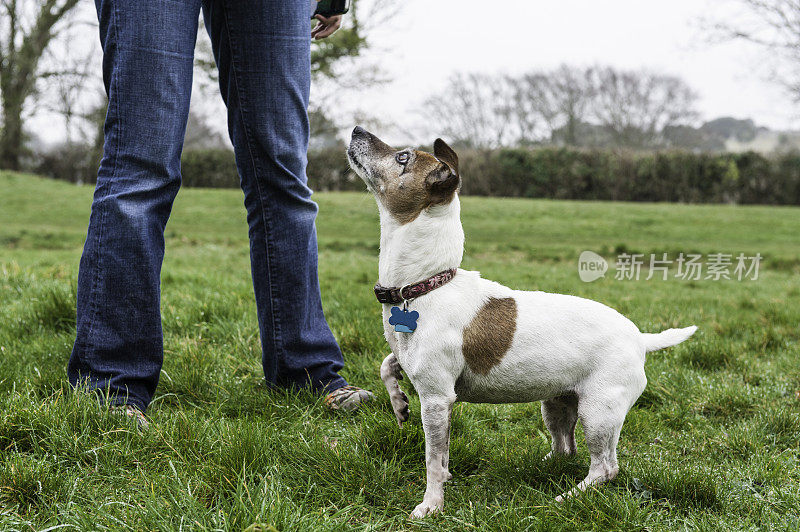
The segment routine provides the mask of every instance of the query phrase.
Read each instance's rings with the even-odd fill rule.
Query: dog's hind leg
[[[380,369],[380,375],[389,395],[392,407],[400,427],[408,420],[409,414],[409,404],[407,396],[399,387],[398,380],[403,379],[401,367],[394,354],[390,353],[384,360]]]
[[[555,454],[562,454],[571,455],[576,453],[576,447],[574,434],[578,415],[578,398],[574,393],[565,395],[542,401],[541,406],[543,419],[552,437],[552,451],[545,456],[545,460],[550,458]]]
[[[411,514],[411,518],[421,518],[433,513],[441,511],[443,507],[443,493],[444,483],[452,477],[444,464],[448,463],[449,446],[450,418],[452,406],[455,400],[455,393],[452,397],[438,396],[421,396],[421,407],[422,421],[425,434],[426,464],[427,483],[423,500],[414,510]]]
[[[614,479],[618,475],[617,446],[622,426],[629,409],[644,389],[646,382],[643,369],[639,372],[629,374],[624,387],[609,386],[608,381],[604,381],[602,385],[581,394],[578,407],[578,414],[581,421],[591,459],[589,471],[585,479],[572,490],[556,498],[557,502],[569,497],[574,496],[591,486]]]
[[[586,477],[573,489],[555,499],[560,502],[567,498],[575,496],[591,486],[611,480],[617,476],[619,470],[616,453],[616,448],[624,418],[624,412],[621,419],[582,420],[585,435],[591,458],[589,471]]]

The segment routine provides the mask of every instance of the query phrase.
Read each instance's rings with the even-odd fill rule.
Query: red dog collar
[[[458,268],[453,268],[438,273],[422,281],[400,287],[384,287],[379,284],[374,285],[374,292],[377,299],[380,303],[391,304],[397,304],[407,300],[411,300],[428,293],[435,289],[440,287],[452,280],[456,274]]]

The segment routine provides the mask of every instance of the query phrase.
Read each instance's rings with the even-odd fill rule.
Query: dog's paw
[[[563,457],[568,456],[568,453],[557,451],[552,450],[546,454],[542,459],[543,462],[548,461],[553,459],[557,456],[559,456]]]
[[[441,512],[443,505],[443,501],[436,502],[424,501],[418,505],[410,515],[410,519],[420,519],[433,514]]]
[[[572,456],[576,453],[573,451],[569,451],[565,452],[559,451],[552,451],[552,450],[546,454],[542,459],[543,462],[551,460],[557,456],[566,457]]]
[[[563,503],[580,495],[586,488],[583,482],[572,489],[568,491],[563,493],[555,498],[555,502],[559,503]]]
[[[405,393],[398,389],[396,394],[392,394],[391,399],[392,407],[400,427],[402,427],[404,422],[408,420],[410,412],[409,402]]]
[[[555,502],[558,503],[563,503],[570,499],[575,497],[576,493],[573,492],[576,490],[572,490],[567,492],[563,493],[555,498]]]

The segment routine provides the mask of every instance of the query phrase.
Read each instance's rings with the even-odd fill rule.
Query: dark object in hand
[[[348,12],[350,4],[350,0],[318,0],[320,1],[312,0],[312,4],[316,1],[316,7],[311,17],[312,18],[317,15],[320,15],[327,18],[332,16],[344,14]]]

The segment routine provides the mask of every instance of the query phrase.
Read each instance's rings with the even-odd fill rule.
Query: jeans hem
[[[119,397],[112,397],[107,400],[107,404],[112,407],[121,406],[131,406],[139,410],[144,413],[147,409],[143,402],[129,396],[127,397],[117,396]]]
[[[343,377],[339,376],[338,377],[326,383],[315,390],[315,392],[326,395],[336,390],[348,385],[347,381]]]
[[[305,379],[301,381],[283,381],[275,382],[265,381],[268,389],[273,390],[309,390],[318,395],[326,395],[349,384],[342,376],[337,376],[327,382],[315,381],[311,379]]]

